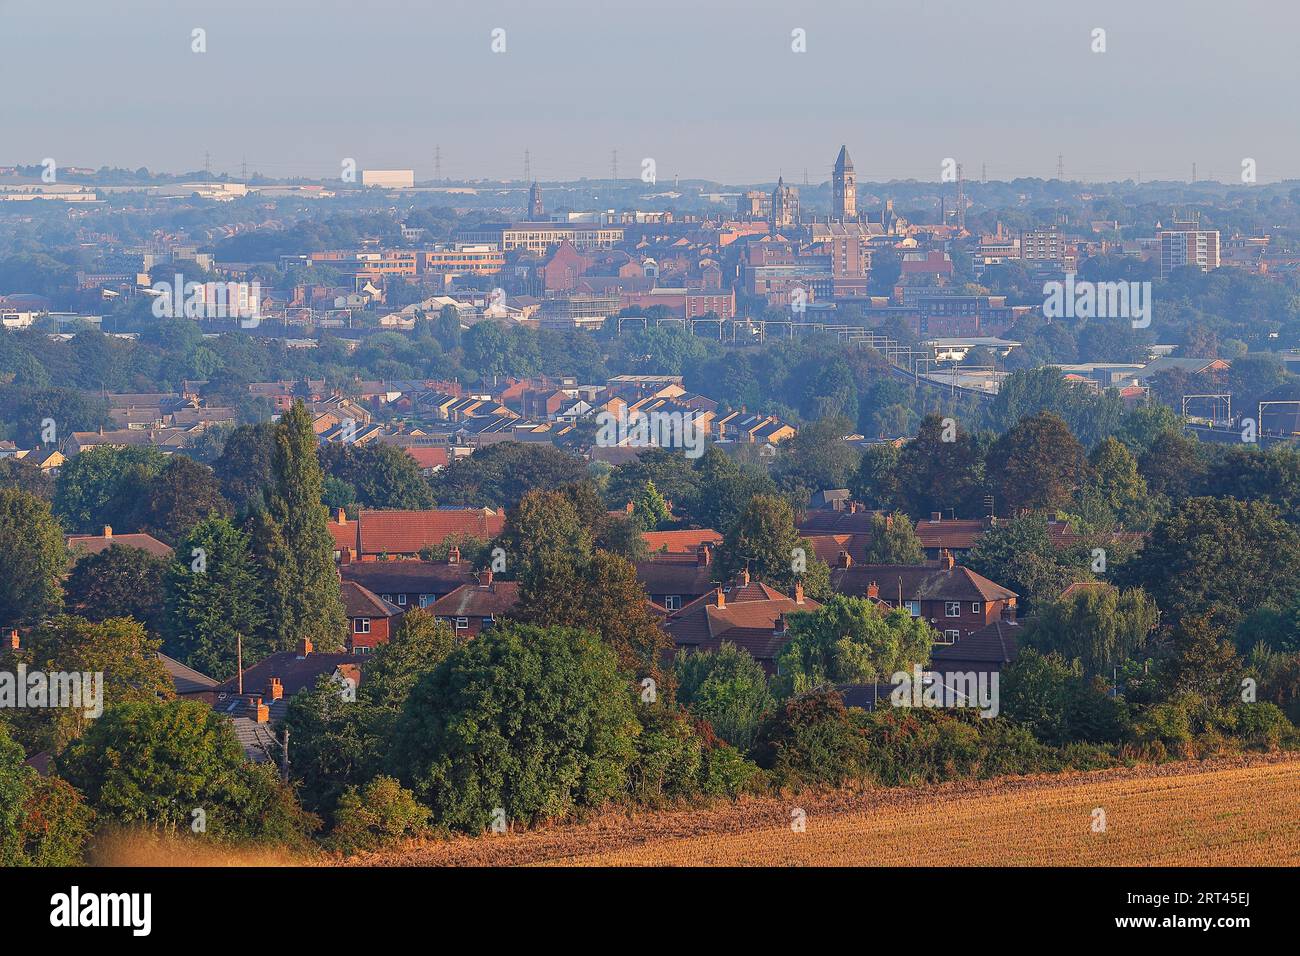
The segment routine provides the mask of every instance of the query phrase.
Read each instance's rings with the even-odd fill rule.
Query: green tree
[[[1068,661],[1079,660],[1085,674],[1109,676],[1113,668],[1141,651],[1158,623],[1158,609],[1148,595],[1139,588],[1121,592],[1109,584],[1080,589],[1043,607],[1029,622],[1023,641],[1047,653],[1058,652]]]
[[[163,603],[163,580],[169,561],[141,549],[114,544],[102,551],[81,557],[74,566],[67,583],[66,600],[69,609],[88,620],[100,621],[116,617],[132,617],[156,633],[160,628]]]
[[[166,831],[188,831],[193,821],[192,810],[202,809],[208,838],[251,839],[296,842],[319,823],[301,811],[290,789],[282,784],[274,767],[248,763],[229,720],[204,703],[192,701],[139,702],[113,706],[55,759],[58,771],[74,786],[78,788],[103,819],[127,826],[141,826]]]
[[[434,502],[431,488],[422,476],[415,460],[401,448],[375,441],[362,445],[338,443],[327,443],[320,452],[323,469],[327,475],[355,489],[355,501],[365,507],[376,508],[417,510],[431,508]]]
[[[812,597],[821,597],[829,592],[829,568],[816,557],[809,542],[800,537],[795,527],[794,513],[787,499],[773,496],[754,496],[726,533],[718,555],[719,565],[724,574],[732,574],[747,568],[752,575],[775,586],[788,588],[801,579],[806,592]],[[807,570],[797,571],[798,566],[804,566]]]
[[[869,476],[876,496],[918,518],[952,510],[964,515],[976,514],[980,505],[980,489],[983,467],[979,447],[974,438],[953,419],[946,420],[938,415],[929,415],[922,422],[916,437],[902,446],[890,472]],[[860,474],[860,482],[868,484],[868,476]],[[871,467],[878,468],[881,463],[877,460]]]
[[[1014,516],[1024,509],[1058,508],[1068,504],[1083,475],[1084,457],[1082,448],[1064,420],[1050,412],[1041,412],[1021,420],[993,444],[987,456],[987,473],[990,486],[1000,493],[999,501],[1003,510]]]
[[[274,650],[274,643],[266,632],[260,584],[248,534],[234,526],[228,518],[209,517],[194,527],[180,546],[174,560],[166,567],[166,651],[172,656],[199,671],[222,681],[236,672],[237,638],[242,638],[245,661],[259,661]]]
[[[134,524],[138,529],[155,535],[173,545],[208,515],[223,515],[229,512],[229,506],[221,493],[218,481],[208,468],[184,456],[174,454],[149,484],[147,497],[140,504]]]
[[[460,830],[482,832],[492,821],[495,808],[503,809],[506,821],[527,825],[544,818],[562,817],[580,808],[599,806],[622,790],[635,752],[636,721],[628,675],[618,670],[615,653],[592,634],[568,629],[506,624],[492,628],[452,654],[415,686],[394,735],[390,761],[396,775],[433,809],[435,822]]]
[[[865,556],[865,564],[914,565],[923,564],[925,559],[923,548],[910,519],[900,511],[889,515],[873,514],[871,540]]]
[[[644,531],[653,531],[658,530],[671,519],[671,512],[666,501],[656,488],[653,481],[648,481],[634,504],[633,516]]]
[[[762,720],[775,704],[765,672],[749,653],[725,641],[717,651],[708,650],[678,655],[674,664],[678,700],[698,719],[707,721],[718,736],[736,748],[746,752],[753,746]]]
[[[85,845],[89,839],[94,816],[75,789],[57,777],[43,777],[26,763],[23,749],[9,737],[4,725],[0,722],[0,867],[80,865]]]
[[[55,487],[54,510],[72,530],[98,532],[104,524],[117,526],[119,530],[133,529],[141,499],[146,498],[148,485],[168,461],[161,451],[151,446],[121,448],[97,446],[77,454],[62,467]]]
[[[1087,678],[1078,661],[1069,663],[1058,653],[1043,654],[1030,646],[1022,650],[1017,659],[1004,670],[1001,681],[1001,706],[1004,717],[1029,728],[1036,738],[1045,743],[1058,746],[1077,741],[1096,743],[1118,743],[1126,738],[1128,731],[1128,711],[1123,701],[1108,696],[1104,682],[1097,677]]]
[[[291,649],[306,639],[322,650],[340,649],[347,625],[333,556],[334,542],[327,525],[327,514],[321,502],[323,478],[316,452],[316,438],[309,414],[300,400],[275,425],[272,478],[266,511],[258,514],[252,539],[265,581],[265,604],[272,643],[279,650]]]
[[[912,617],[905,609],[897,608],[885,613],[866,599],[835,595],[817,610],[789,615],[786,622],[791,636],[778,655],[778,671],[783,691],[787,694],[804,692],[824,684],[884,682],[894,673],[928,663],[934,634],[924,620]]]
[[[266,422],[253,425],[240,425],[228,437],[213,467],[223,494],[234,507],[242,511],[251,510],[263,503],[263,491],[272,481],[273,436],[275,428],[273,423]]]
[[[52,515],[48,503],[27,492],[6,488],[0,490],[0,620],[4,625],[25,624],[39,621],[58,610],[63,602],[62,577],[66,569],[68,559],[61,528]]]
[[[1277,607],[1288,605],[1300,592],[1300,533],[1281,519],[1275,506],[1260,502],[1244,502],[1234,499],[1190,498],[1181,503],[1172,514],[1155,524],[1144,548],[1117,574],[1122,584],[1144,586],[1162,610],[1171,625],[1184,616],[1208,615],[1214,625],[1234,629],[1251,609],[1266,605]]]
[[[1091,579],[1090,564],[1056,546],[1049,532],[1046,518],[1038,513],[1007,521],[999,520],[981,536],[964,561],[965,566],[1017,593],[1021,612],[1028,613],[1040,606],[1054,600],[1073,582]]]
[[[173,683],[158,657],[159,641],[148,633],[142,624],[129,618],[112,618],[98,623],[70,615],[59,615],[28,631],[17,658],[31,670],[48,673],[103,674],[97,688],[104,706],[130,701],[168,699],[174,695]],[[98,721],[91,702],[83,707],[24,709],[12,717],[13,731],[29,751],[58,750]]]

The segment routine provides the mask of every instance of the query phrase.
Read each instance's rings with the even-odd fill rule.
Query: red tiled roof
[[[435,602],[427,608],[433,614],[444,617],[495,617],[506,614],[517,604],[519,597],[519,582],[495,580],[488,584],[464,584]]]
[[[423,548],[440,544],[451,536],[465,536],[486,540],[494,538],[504,528],[505,516],[504,510],[481,509],[433,510],[362,510],[355,522],[350,521],[342,525],[332,520],[329,524],[337,546],[356,549],[359,534],[361,555],[398,554],[416,554]]]
[[[706,594],[671,615],[663,626],[678,647],[714,651],[725,642],[730,642],[750,653],[756,660],[772,662],[788,639],[784,633],[777,633],[777,620],[785,615],[818,609],[821,605],[808,597],[801,603],[761,583],[734,584],[729,591],[724,591],[724,607],[718,607],[713,593]]]
[[[404,449],[409,456],[413,458],[421,469],[428,469],[444,467],[449,463],[448,449],[440,447],[416,446],[409,446]]]
[[[375,618],[387,618],[402,614],[404,610],[384,600],[364,586],[353,581],[345,580],[340,583],[346,615],[350,618],[364,617]]]
[[[903,601],[996,601],[1017,598],[1017,594],[963,566],[945,567],[931,563],[923,565],[856,565],[846,568],[831,568],[831,585],[838,593],[859,597],[866,595],[869,584],[877,583],[881,599],[891,603],[897,603],[900,589]]]
[[[995,663],[1001,664],[1014,661],[1018,653],[1018,634],[1023,628],[1016,623],[1009,621],[997,621],[949,644],[935,644],[932,649],[930,669],[938,671],[946,669],[961,670],[961,664]]]
[[[670,553],[696,553],[700,545],[705,544],[715,545],[722,542],[723,536],[712,529],[689,529],[668,531],[644,532],[642,536],[649,552],[666,551]]]
[[[173,549],[161,541],[146,533],[135,533],[119,534],[115,533],[108,536],[100,535],[75,535],[66,537],[66,545],[71,550],[80,550],[90,554],[97,554],[114,545],[137,548],[159,557],[172,557]]]

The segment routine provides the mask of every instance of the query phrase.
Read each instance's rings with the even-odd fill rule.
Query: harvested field
[[[398,850],[355,858],[353,864],[424,866],[489,865],[716,866],[727,865],[794,866],[914,865],[919,866],[1021,865],[1300,865],[1300,760],[1290,754],[1133,768],[832,795],[754,799],[705,809],[606,815],[586,823],[506,835],[421,842]],[[792,832],[790,821],[793,807],[806,812],[805,832]],[[1105,812],[1105,832],[1093,832],[1094,809]]]

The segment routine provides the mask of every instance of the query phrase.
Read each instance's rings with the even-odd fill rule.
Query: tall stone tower
[[[856,176],[853,164],[846,147],[842,145],[832,171],[832,218],[837,221],[846,222],[857,218],[856,203]]]
[[[771,228],[775,231],[790,229],[799,225],[801,221],[798,190],[794,187],[785,185],[782,176],[772,194],[771,203]]]
[[[544,209],[540,187],[537,182],[533,182],[530,187],[529,191],[528,208],[528,215],[529,221],[537,222],[542,220],[544,216]]]

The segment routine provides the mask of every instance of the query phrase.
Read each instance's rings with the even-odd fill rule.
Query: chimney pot
[[[716,587],[708,604],[721,608],[725,608],[726,602],[725,593],[721,587]]]
[[[281,679],[276,677],[269,678],[266,696],[272,701],[276,701],[282,699],[284,695],[283,685]]]
[[[10,651],[17,652],[20,648],[20,637],[17,628],[11,628],[7,637],[6,645]]]
[[[804,587],[803,586],[802,581],[796,580],[794,587],[794,600],[796,604],[801,605],[805,603]]]
[[[310,655],[313,650],[313,643],[308,639],[304,638],[299,641],[298,654],[298,658],[304,658]]]
[[[879,598],[879,584],[875,581],[871,581],[868,585],[866,594],[868,598]]]
[[[112,538],[113,532],[112,526],[107,524],[103,526],[103,537],[107,539]]]

